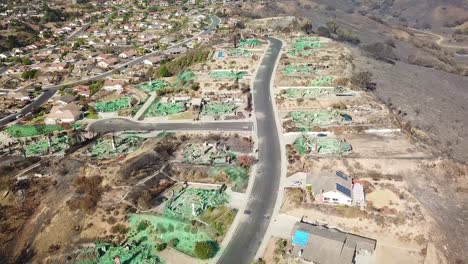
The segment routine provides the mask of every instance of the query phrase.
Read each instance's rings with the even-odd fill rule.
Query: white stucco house
[[[50,112],[46,117],[44,122],[49,125],[59,124],[66,123],[71,124],[82,117],[82,114],[81,107],[77,105],[74,103],[69,103],[71,104],[53,106]]]
[[[353,206],[353,192],[352,194],[353,185],[352,178],[339,171],[334,172],[328,172],[317,174],[308,174],[306,180],[306,188],[310,188],[315,198],[315,201],[321,203],[325,203],[346,205]]]
[[[108,80],[110,79],[106,80],[105,79],[102,89],[106,91],[115,91],[120,92],[122,91],[125,84],[125,81],[123,80]]]

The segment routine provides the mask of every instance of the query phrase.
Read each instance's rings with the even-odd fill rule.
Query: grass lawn
[[[56,125],[30,125],[32,126],[16,124],[6,128],[5,130],[10,136],[18,138],[19,137],[30,137],[47,134],[53,133],[55,131],[60,131],[64,130],[60,126]]]
[[[210,232],[215,239],[220,243],[223,239],[232,223],[238,210],[223,206],[222,206],[217,208],[208,210],[203,213],[200,217],[200,220],[208,224],[210,228]]]

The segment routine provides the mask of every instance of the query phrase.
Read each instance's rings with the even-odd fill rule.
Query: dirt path
[[[437,38],[436,43],[441,46],[443,47],[450,48],[457,48],[468,49],[468,44],[467,46],[457,45],[446,44],[442,43],[447,39],[444,36],[440,35],[430,32],[417,29],[411,27],[407,27],[408,29]],[[337,21],[348,25],[353,27],[357,29],[359,29],[359,26],[340,19],[336,19]],[[392,26],[395,28],[400,29],[400,27],[398,26]],[[466,56],[464,55],[458,55],[461,56]]]
[[[439,45],[443,47],[452,48],[461,48],[463,49],[468,48],[468,46],[454,45],[446,44],[442,43],[447,39],[445,37],[431,32],[415,29],[416,28],[407,27],[408,29],[421,33],[432,36],[438,38],[436,42]]]

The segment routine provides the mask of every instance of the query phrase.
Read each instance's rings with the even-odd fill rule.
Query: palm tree
[[[238,28],[234,27],[232,31],[234,48],[237,48],[238,43],[241,37],[240,33]]]
[[[19,139],[18,140],[20,147],[20,151],[23,157],[26,158],[26,151],[24,147],[24,143],[23,140]]]

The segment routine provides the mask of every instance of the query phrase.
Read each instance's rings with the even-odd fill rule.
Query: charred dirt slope
[[[436,46],[431,46],[431,42],[421,39],[393,26],[381,21],[377,21],[357,13],[349,13],[328,8],[324,5],[318,5],[312,1],[301,1],[283,0],[261,5],[253,3],[249,5],[244,3],[244,14],[250,12],[252,17],[265,16],[293,15],[300,18],[308,18],[312,23],[315,31],[329,21],[333,21],[341,28],[349,30],[359,38],[361,44],[357,45],[345,43],[353,52],[356,70],[368,70],[373,73],[377,87],[375,94],[378,98],[394,107],[404,121],[411,121],[411,126],[420,129],[430,137],[430,143],[441,151],[440,155],[448,155],[461,162],[468,163],[468,154],[464,150],[468,149],[468,118],[466,118],[468,93],[468,77],[462,75],[467,71],[456,63],[451,53]],[[366,48],[377,43],[391,43],[385,45],[388,54],[381,54],[383,58],[377,58],[376,54],[370,54]],[[342,1],[327,1],[329,5]]]
[[[414,132],[433,148],[435,157],[450,157],[463,163],[468,163],[468,118],[466,117],[468,96],[468,77],[462,75],[463,71],[455,70],[461,66],[454,64],[454,57],[444,50],[430,44],[420,45],[424,40],[375,17],[365,16],[357,12],[349,10],[350,5],[346,3],[338,9],[329,6],[346,2],[341,0],[322,1],[324,5],[316,5],[319,1],[299,1],[282,0],[267,3],[263,5],[245,4],[244,12],[252,17],[265,16],[293,16],[310,19],[315,32],[321,26],[326,26],[327,21],[334,20],[339,27],[350,31],[360,39],[360,45],[342,43],[352,50],[356,71],[370,71],[376,84],[375,96],[390,107],[402,124],[403,128]],[[455,173],[428,173],[426,175],[415,175],[410,183],[412,192],[438,222],[441,237],[438,244],[441,248],[447,248],[445,252],[451,263],[464,263],[468,256],[463,247],[467,245],[468,234],[465,228],[453,228],[460,226],[459,219],[466,219],[466,190],[461,187],[466,179],[466,171],[455,177]],[[382,58],[369,53],[365,47],[377,43],[384,43],[392,48],[386,47]],[[446,228],[447,219],[455,219],[447,225],[453,229]]]
[[[468,3],[463,0],[428,0],[424,1],[412,0],[334,0],[315,0],[314,2],[329,6],[349,13],[354,12],[364,14],[374,15],[382,18],[387,21],[404,24],[414,27],[427,28],[432,28],[438,30],[444,27],[452,27],[461,24],[468,19]]]

